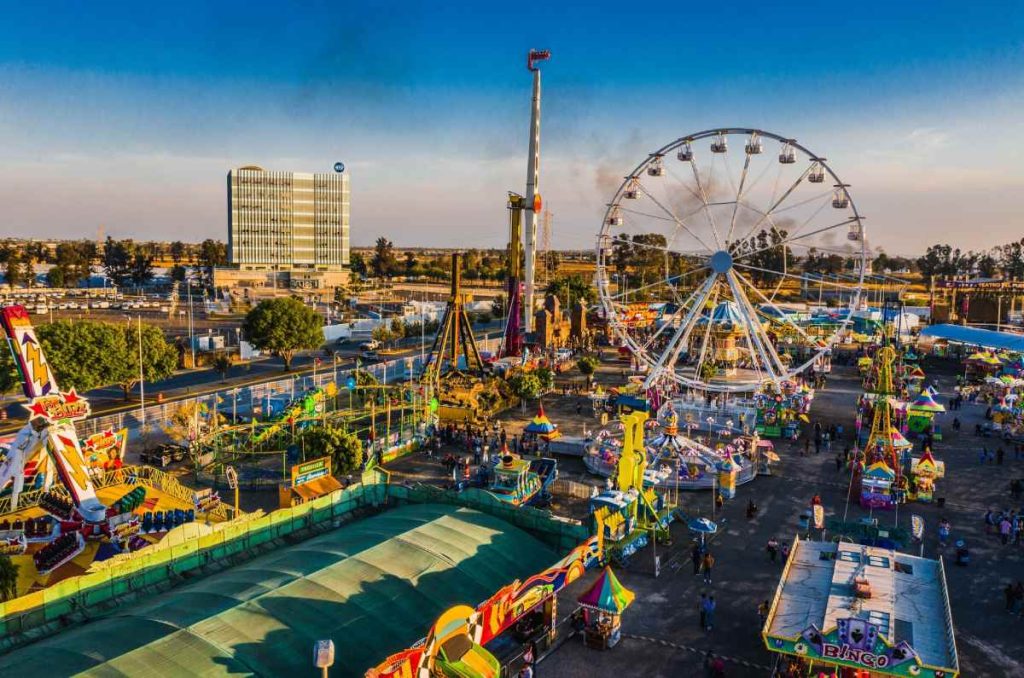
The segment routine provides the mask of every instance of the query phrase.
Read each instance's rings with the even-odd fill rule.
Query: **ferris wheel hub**
[[[720,274],[724,274],[733,268],[733,257],[731,253],[725,250],[720,250],[711,255],[709,263],[713,272]]]

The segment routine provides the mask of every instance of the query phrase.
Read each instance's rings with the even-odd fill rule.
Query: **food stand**
[[[604,650],[615,646],[621,638],[621,614],[634,600],[634,593],[623,587],[609,566],[605,569],[590,588],[577,599],[584,611],[584,637],[587,647]]]
[[[281,508],[297,506],[342,488],[341,484],[331,473],[331,457],[322,457],[292,466],[291,473],[291,482],[279,487],[279,504]]]

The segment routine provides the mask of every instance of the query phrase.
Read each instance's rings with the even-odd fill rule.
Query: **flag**
[[[923,539],[924,529],[924,521],[922,517],[916,514],[911,516],[912,532],[913,537],[918,540]]]
[[[813,511],[814,525],[815,529],[824,529],[824,510],[822,504],[815,504],[813,507]]]

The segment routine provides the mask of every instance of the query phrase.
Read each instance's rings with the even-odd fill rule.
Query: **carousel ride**
[[[678,138],[646,156],[626,177],[609,202],[597,240],[597,285],[606,321],[619,343],[646,374],[645,388],[670,396],[684,388],[701,392],[756,393],[766,381],[777,385],[821,364],[849,327],[854,311],[860,306],[867,259],[864,224],[846,185],[823,158],[792,139],[755,129],[714,129]],[[787,301],[805,301],[812,295],[831,322],[812,322],[808,313],[801,317]],[[843,256],[845,273],[821,275],[811,267],[820,257]],[[635,309],[638,303],[662,310],[639,323]]]
[[[757,435],[747,436],[720,437],[718,441],[704,444],[681,432],[679,417],[671,403],[665,403],[655,419],[646,420],[642,445],[646,458],[643,474],[643,485],[661,490],[695,490],[718,489],[725,498],[733,498],[737,486],[749,482],[760,473],[770,473],[770,464],[778,460],[769,441],[761,441]],[[616,475],[625,444],[624,426],[619,425],[616,430],[606,429],[598,433],[594,442],[587,446],[583,458],[584,464],[591,473],[610,478]],[[693,422],[684,422],[689,434],[697,425]],[[724,428],[719,435],[732,431]]]
[[[90,416],[89,402],[72,389],[61,392],[25,309],[19,305],[0,308],[0,320],[22,381],[30,418],[7,447],[0,450],[0,549],[19,565],[18,593],[43,587],[82,571],[93,562],[150,545],[181,524],[195,521],[199,513],[218,521],[225,518],[213,493],[195,493],[149,467],[123,467],[124,433],[105,432],[80,442],[74,423]]]

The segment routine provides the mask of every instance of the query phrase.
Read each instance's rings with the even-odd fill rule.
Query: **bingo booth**
[[[584,639],[587,647],[598,649],[609,649],[618,643],[621,637],[621,614],[633,602],[635,595],[619,582],[610,567],[606,567],[591,587],[577,599],[583,611],[584,629]]]
[[[767,650],[776,654],[776,667],[780,675],[834,675],[843,678],[874,678],[888,676],[920,678],[955,678],[960,672],[943,562],[865,545],[802,540],[796,537],[761,633]]]
[[[291,471],[291,482],[279,487],[279,504],[281,508],[285,508],[297,506],[320,497],[325,496],[336,490],[343,489],[341,484],[331,473],[331,462],[330,457],[322,457],[292,466]]]

